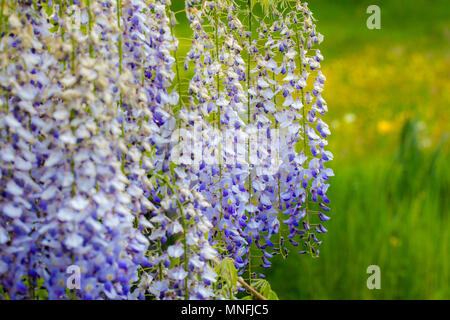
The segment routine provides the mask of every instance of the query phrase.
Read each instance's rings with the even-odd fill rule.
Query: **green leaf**
[[[277,294],[276,294],[272,289],[267,297],[267,299],[272,300],[279,300],[279,298]]]
[[[52,5],[49,5],[48,1],[44,1],[43,4],[45,10],[48,16],[51,16],[53,13],[53,2]]]
[[[57,26],[56,24],[55,26],[49,29],[49,30],[51,33],[55,33],[59,28],[58,24]]]
[[[270,284],[267,280],[263,279],[255,279],[251,283],[255,290],[256,290],[269,300],[279,300],[278,296],[277,295],[271,288]]]
[[[177,164],[175,162],[171,161],[169,166],[171,175],[175,177],[175,168],[177,168]]]
[[[46,289],[42,288],[37,291],[36,296],[38,300],[44,300],[48,299],[48,293]]]
[[[234,265],[234,263],[232,259],[227,257],[222,260],[215,268],[216,273],[220,276],[232,287],[236,287],[237,283],[237,277],[238,279],[237,271]]]

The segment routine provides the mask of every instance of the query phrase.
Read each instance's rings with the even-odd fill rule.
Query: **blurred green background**
[[[337,0],[310,0],[309,6],[318,20],[317,27],[325,37],[320,49],[326,58],[321,65],[328,81],[324,93],[329,109],[326,119],[333,129],[328,143],[335,156],[331,165],[335,172],[329,191],[332,219],[325,225],[329,231],[324,237],[320,259],[296,255],[294,249],[287,260],[276,260],[267,278],[281,299],[450,299],[450,209],[449,205],[450,185],[449,151],[450,51],[450,15],[447,1],[406,0],[365,1]],[[372,3],[381,8],[381,30],[370,30],[365,26],[368,15],[365,10]],[[378,265],[381,270],[381,290],[369,290],[365,284],[370,275],[365,272],[369,265]]]
[[[320,48],[325,58],[321,66],[327,80],[324,96],[330,109],[324,120],[331,125],[332,134],[329,138],[329,146],[336,158],[330,163],[335,172],[328,194],[331,201],[331,220],[325,224],[329,232],[325,235],[319,259],[298,255],[293,247],[287,260],[276,258],[267,278],[281,299],[450,299],[450,246],[449,196],[450,188],[449,147],[450,55],[450,16],[447,1],[411,0],[360,1],[354,0],[309,0],[309,6],[317,19],[318,30],[326,37]],[[381,30],[368,30],[366,8],[374,3],[381,8]],[[365,272],[369,265],[378,265],[381,270],[381,290],[369,290],[365,284],[369,275]],[[191,36],[185,20],[181,19],[175,30],[178,37]],[[181,40],[180,57],[186,50],[190,42]],[[182,9],[183,1],[174,1],[174,10]]]

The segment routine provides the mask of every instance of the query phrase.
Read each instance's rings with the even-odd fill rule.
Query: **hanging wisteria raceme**
[[[263,19],[259,27],[253,33],[252,21],[255,17],[252,13],[252,4],[249,0],[248,17],[248,32],[246,38],[242,40],[248,55],[248,124],[247,128],[249,136],[254,138],[248,140],[248,158],[251,165],[249,182],[252,198],[255,204],[251,219],[246,231],[248,237],[253,238],[256,245],[260,250],[259,257],[263,268],[270,268],[270,258],[277,253],[272,236],[279,232],[279,211],[276,204],[277,200],[276,196],[278,187],[275,178],[279,171],[280,162],[279,155],[280,141],[278,131],[278,127],[273,125],[274,117],[277,112],[275,102],[278,89],[274,74],[277,65],[269,48],[266,48],[264,39],[267,32]],[[253,277],[249,269],[249,278]]]
[[[251,286],[271,264],[270,260],[276,253],[286,257],[291,246],[302,248],[297,251],[318,257],[321,233],[327,232],[323,222],[329,219],[328,179],[334,172],[325,165],[333,156],[326,148],[330,131],[323,119],[328,107],[322,95],[326,78],[319,69],[323,57],[317,47],[324,37],[317,32],[311,11],[300,1],[264,1],[262,17],[254,13],[255,1],[219,0],[215,1],[185,0],[185,9],[174,14],[169,0],[5,1],[0,8],[0,205],[0,298],[105,299],[209,299],[235,298],[236,290],[246,290],[256,297],[261,297]],[[175,35],[177,14],[186,14],[192,33],[187,54],[180,58],[179,41]],[[241,277],[229,280],[234,271],[238,275],[249,275],[247,284]]]
[[[288,237],[290,243],[296,247],[301,239],[305,248],[300,253],[308,252],[317,257],[320,243],[314,232],[322,233],[327,231],[320,222],[329,219],[309,202],[319,202],[318,209],[329,210],[322,202],[329,202],[325,194],[328,187],[327,180],[333,173],[331,169],[326,169],[323,164],[332,158],[331,152],[323,150],[327,143],[325,139],[330,133],[327,125],[319,118],[315,116],[319,105],[321,109],[319,114],[323,116],[326,111],[326,103],[320,95],[325,79],[319,69],[322,57],[318,49],[314,51],[312,47],[322,41],[322,36],[316,33],[312,15],[306,5],[298,1],[294,9],[287,1],[285,9],[281,12],[274,6],[270,7],[267,24],[262,18],[257,29],[259,39],[242,43],[248,43],[250,77],[249,86],[249,109],[252,116],[247,126],[248,130],[256,126],[258,150],[253,150],[249,145],[249,159],[253,157],[251,175],[251,190],[258,203],[255,217],[258,222],[256,245],[263,250],[261,267],[270,268],[270,258],[275,254],[280,253],[286,258],[288,251],[284,244],[284,236]],[[308,71],[317,74],[312,90],[308,92]],[[280,219],[288,227],[287,234],[279,230]],[[316,128],[321,135],[321,139],[307,123],[317,122]],[[314,212],[319,218],[317,223],[310,223],[310,216]],[[274,233],[280,233],[276,244],[270,238]],[[268,143],[266,140],[276,140],[276,145]],[[317,96],[317,103],[312,103],[313,96]],[[264,155],[269,155],[269,161],[264,161]],[[249,12],[249,22],[253,15]],[[274,172],[268,168],[278,168]],[[252,61],[256,67],[251,67]],[[249,8],[253,7],[249,1]]]
[[[19,6],[16,15],[10,16],[8,28],[13,36],[2,38],[3,46],[12,46],[15,50],[9,50],[3,61],[13,62],[2,66],[2,88],[10,93],[2,103],[2,148],[5,152],[2,163],[2,208],[2,244],[8,243],[7,249],[2,251],[2,273],[10,271],[2,285],[12,298],[33,295],[32,289],[23,292],[25,283],[42,278],[50,298],[64,298],[66,293],[66,269],[72,265],[80,267],[82,288],[74,293],[81,298],[143,298],[148,286],[157,287],[151,282],[152,275],[145,272],[141,287],[130,296],[131,285],[138,280],[138,270],[152,266],[157,257],[146,251],[150,242],[155,244],[159,230],[167,227],[168,236],[183,232],[178,216],[172,217],[173,222],[162,221],[159,229],[147,220],[169,219],[166,213],[175,207],[178,200],[173,191],[165,190],[162,207],[151,202],[166,184],[164,178],[152,185],[147,175],[150,170],[168,172],[167,154],[173,119],[170,113],[170,98],[166,89],[171,83],[171,40],[163,3],[155,6],[153,12],[147,11],[147,30],[141,17],[142,28],[130,17],[132,29],[122,30],[115,6],[93,0],[89,5],[71,6],[61,2],[41,9],[38,14],[29,6]],[[207,205],[199,193],[193,194],[181,184],[182,203],[187,213],[185,219],[198,222],[184,226],[192,229],[187,238],[191,251],[203,256],[203,260],[190,265],[185,266],[210,275],[205,283],[188,282],[193,289],[189,297],[208,298],[214,295],[207,288],[214,280],[214,273],[204,261],[215,257],[214,251],[200,236],[208,231],[209,221],[202,219],[200,209]],[[124,3],[121,11],[128,13],[139,12],[136,4]],[[78,17],[85,21],[86,35],[74,26]],[[173,269],[173,283],[187,277]],[[136,73],[132,65],[133,58],[143,65]],[[23,31],[20,27],[27,24],[33,26]],[[122,41],[126,50],[116,45]],[[52,11],[52,17],[47,16],[47,10]],[[55,26],[46,23],[48,17]],[[162,22],[166,22],[166,28],[160,28]],[[132,87],[141,84],[135,92]],[[165,259],[170,258],[166,248]],[[143,236],[151,230],[149,238]],[[170,282],[169,288],[178,286]]]
[[[330,209],[323,203],[329,202],[325,194],[329,185],[325,182],[334,174],[331,169],[325,168],[324,163],[332,159],[332,154],[324,149],[328,143],[325,139],[330,133],[327,125],[319,116],[324,115],[327,110],[325,102],[320,93],[323,89],[325,78],[320,70],[320,61],[324,59],[319,50],[313,48],[322,41],[323,36],[316,31],[313,16],[306,4],[297,3],[295,10],[288,6],[289,12],[281,25],[276,27],[280,28],[281,40],[278,44],[278,50],[284,54],[284,65],[281,71],[284,76],[283,95],[285,99],[283,105],[289,108],[287,112],[293,111],[292,116],[286,115],[294,122],[289,128],[300,126],[300,152],[296,152],[298,144],[291,143],[297,141],[297,136],[287,140],[290,144],[287,151],[280,153],[289,156],[285,160],[286,167],[284,168],[287,173],[281,185],[288,189],[281,191],[281,197],[287,210],[283,212],[290,217],[283,222],[289,227],[289,240],[295,247],[300,239],[304,247],[300,252],[318,256],[321,242],[316,236],[317,233],[323,233],[327,231],[321,223],[329,218],[321,211]],[[307,80],[316,74],[315,83],[309,84]],[[314,219],[313,214],[320,219]]]
[[[194,62],[194,75],[189,84],[189,93],[193,94],[189,101],[189,107],[186,111],[190,117],[182,117],[194,125],[192,137],[196,163],[191,169],[192,181],[196,183],[197,190],[203,193],[212,206],[205,213],[215,227],[209,238],[212,245],[218,246],[222,255],[232,257],[239,272],[243,272],[248,262],[248,243],[243,233],[243,228],[246,224],[245,210],[249,200],[248,193],[245,184],[248,174],[248,165],[245,159],[245,147],[243,143],[246,139],[245,124],[241,117],[246,114],[245,71],[245,63],[241,55],[242,49],[236,39],[244,33],[243,27],[236,14],[237,9],[233,1],[207,2],[187,1],[186,6],[187,15],[194,33],[191,47],[187,57],[187,62]],[[203,120],[208,117],[213,119],[210,122]],[[186,163],[182,157],[180,163]],[[184,66],[189,69],[189,63]],[[182,140],[181,145],[186,143]]]
[[[0,119],[1,139],[1,194],[2,222],[0,226],[0,244],[2,248],[0,255],[0,277],[2,286],[6,288],[12,297],[20,297],[26,294],[27,288],[21,279],[31,273],[37,252],[33,247],[36,242],[37,236],[34,226],[38,224],[39,214],[39,209],[33,207],[29,200],[35,194],[40,193],[42,189],[30,176],[31,170],[37,166],[38,158],[32,153],[31,146],[38,141],[32,132],[31,123],[33,117],[38,118],[31,101],[35,95],[42,94],[35,82],[31,84],[27,75],[31,72],[24,61],[32,61],[38,57],[32,54],[33,44],[33,30],[23,28],[23,22],[32,17],[25,17],[27,10],[18,10],[17,14],[8,18],[7,23],[2,19],[2,34],[9,32],[17,32],[10,37],[2,37],[0,44],[1,50],[1,74],[0,78],[1,88],[1,115]],[[28,50],[28,55],[23,56],[25,60],[17,61],[21,58],[23,50]],[[37,42],[38,48],[41,43]]]
[[[179,97],[177,91],[168,91],[175,75],[172,67],[175,61],[171,53],[177,50],[177,41],[171,33],[170,14],[167,1],[157,1],[149,6],[143,1],[124,1],[122,10],[125,29],[123,40],[123,54],[124,70],[130,70],[133,75],[133,85],[138,88],[137,97],[142,101],[143,109],[135,107],[137,101],[128,101],[123,98],[119,102],[123,108],[124,115],[123,119],[125,136],[130,139],[126,144],[134,146],[124,156],[125,168],[141,196],[149,197],[152,207],[148,216],[151,224],[149,238],[152,244],[148,253],[149,259],[148,264],[143,271],[146,282],[141,289],[146,289],[156,298],[210,298],[216,295],[210,288],[215,281],[215,274],[206,261],[216,257],[215,250],[209,246],[206,237],[211,227],[210,222],[201,214],[209,205],[203,198],[201,194],[191,189],[181,167],[172,173],[170,164],[171,138],[174,132],[176,122],[171,107],[178,105]],[[167,244],[170,238],[175,244]]]
[[[248,266],[252,278],[250,249],[253,242],[261,250],[262,267],[267,268],[271,265],[269,259],[275,254],[281,253],[286,258],[288,251],[284,243],[285,235],[295,248],[301,241],[306,249],[299,252],[318,255],[317,247],[320,243],[315,234],[327,232],[321,222],[329,218],[321,211],[329,209],[323,204],[329,201],[325,195],[328,177],[333,174],[331,169],[326,169],[323,164],[332,158],[331,152],[325,150],[328,127],[317,115],[324,115],[327,106],[320,95],[325,79],[319,69],[322,58],[319,50],[312,48],[322,40],[322,35],[316,33],[312,15],[306,5],[298,1],[294,7],[287,2],[281,12],[273,5],[266,17],[259,18],[252,14],[253,4],[248,1],[246,10],[240,11],[248,13],[246,31],[234,10],[239,9],[232,1],[205,2],[187,1],[186,10],[194,34],[191,49],[186,58],[195,64],[194,75],[190,83],[189,94],[195,93],[197,100],[190,96],[191,114],[189,121],[212,114],[217,131],[204,123],[200,126],[209,139],[197,145],[191,144],[194,151],[204,156],[206,150],[213,150],[213,154],[220,153],[216,165],[208,166],[203,159],[198,169],[193,170],[194,179],[212,204],[208,216],[217,229],[210,238],[213,242],[218,233],[226,236],[218,242],[225,243],[226,253],[235,259],[235,265],[242,272]],[[231,145],[237,141],[237,149],[244,149],[246,161],[242,161],[236,166],[221,166],[231,158],[236,159],[236,154],[222,154],[222,145]],[[238,54],[231,65],[236,78],[228,72],[225,57],[230,57],[230,52],[224,53],[218,43],[231,48],[235,40],[237,48],[233,47]],[[234,112],[241,118],[231,126],[225,111],[240,103],[240,108]],[[190,133],[186,129],[183,133],[191,138],[202,137],[195,128]],[[308,76],[316,72],[316,78],[309,91]],[[214,95],[221,87],[229,93],[224,100],[220,94]],[[259,22],[256,35],[252,33],[252,20]],[[288,227],[284,236],[279,228],[282,221]],[[309,222],[312,214],[319,216],[319,223]],[[233,93],[234,88],[244,87],[243,95]],[[185,147],[185,160],[190,161],[190,149]],[[245,102],[248,110],[242,110],[241,102]],[[239,85],[232,85],[231,79],[237,79]],[[319,202],[317,208],[308,202]],[[242,47],[247,53],[241,56]],[[248,142],[246,147],[242,145],[243,140]],[[235,194],[242,198],[236,201]],[[317,102],[313,103],[313,97],[317,97]],[[245,191],[248,197],[241,197]],[[278,239],[271,237],[278,233]],[[215,159],[208,154],[207,159]],[[319,130],[321,137],[314,130]],[[247,120],[243,125],[241,119]]]
[[[190,158],[191,154],[189,148],[179,159],[182,164],[193,163],[189,167],[191,181],[195,183],[197,190],[203,193],[207,201],[211,203],[211,207],[206,211],[206,215],[215,227],[214,231],[209,237],[212,245],[219,246],[221,252],[227,255],[248,244],[241,235],[239,222],[242,218],[244,207],[248,200],[243,182],[247,173],[240,163],[236,165],[236,155],[239,151],[232,142],[236,139],[242,140],[242,128],[244,123],[238,115],[243,113],[243,103],[246,97],[241,83],[245,76],[244,62],[240,55],[241,49],[233,36],[240,23],[234,16],[232,2],[216,2],[186,1],[186,11],[194,34],[192,44],[186,60],[185,68],[189,67],[188,63],[192,61],[194,68],[194,75],[189,84],[189,93],[193,94],[189,100],[189,108],[182,109],[182,117],[187,125],[183,131],[189,134],[189,125],[193,136],[180,142],[180,146],[191,143],[194,151],[194,162]],[[213,116],[210,124],[205,118]],[[237,260],[237,264],[245,262]],[[243,149],[239,152],[243,155]]]
[[[18,294],[33,295],[33,283],[37,277],[43,279],[50,298],[62,298],[66,292],[65,272],[70,265],[77,265],[82,271],[82,287],[76,294],[83,298],[93,298],[104,295],[106,291],[119,291],[118,294],[127,297],[129,282],[133,272],[114,273],[113,278],[123,277],[121,282],[107,290],[107,259],[113,265],[119,263],[119,256],[125,261],[133,259],[125,249],[134,241],[133,228],[127,217],[129,212],[124,205],[128,196],[124,191],[120,168],[114,161],[114,148],[109,137],[114,134],[114,109],[107,110],[103,99],[108,100],[108,92],[98,87],[94,96],[93,89],[96,80],[102,79],[109,67],[83,54],[93,39],[72,28],[72,18],[65,14],[69,7],[59,2],[54,16],[49,18],[55,22],[58,36],[49,32],[46,14],[36,16],[29,6],[20,4],[9,18],[10,35],[17,44],[16,54],[8,57],[11,67],[4,86],[7,91],[12,86],[19,86],[8,97],[10,107],[5,118],[12,119],[6,125],[5,135],[13,138],[20,129],[18,121],[26,121],[21,125],[32,130],[33,142],[27,141],[28,148],[36,160],[28,163],[28,176],[14,179],[15,193],[6,191],[3,199],[10,202],[3,207],[14,208],[16,214],[11,217],[11,210],[3,210],[13,221],[5,221],[5,225],[21,225],[13,230],[21,236],[9,235],[14,239],[31,237],[30,253],[27,257],[19,257],[26,245],[16,248],[19,258],[13,262],[8,261],[10,269],[16,270],[26,263],[28,272],[16,274],[15,285],[23,283],[25,275],[31,292],[14,292],[22,288],[11,288],[10,294],[14,297]],[[37,220],[29,219],[22,213],[29,209],[37,215]],[[29,181],[36,184],[32,194],[25,191],[29,189]],[[116,232],[109,234],[108,227],[110,223],[115,225]],[[102,55],[103,45],[97,45],[96,50]],[[17,159],[9,159],[10,164],[17,164]],[[15,142],[7,147],[15,149]],[[103,224],[98,224],[98,219],[103,219]],[[28,26],[23,33],[21,26]],[[143,237],[144,249],[147,240]],[[116,206],[113,212],[109,206]]]

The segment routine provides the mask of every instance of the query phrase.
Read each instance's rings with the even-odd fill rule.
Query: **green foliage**
[[[230,300],[235,298],[233,294],[236,290],[237,282],[238,277],[236,268],[235,268],[233,260],[230,258],[226,257],[219,262],[215,267],[215,271],[218,276],[218,281],[219,285],[222,285],[222,289],[225,294]]]
[[[270,284],[267,280],[263,279],[256,279],[252,281],[252,286],[260,293],[265,297],[270,300],[279,300],[278,295],[272,289]]]
[[[0,300],[9,300],[9,296],[7,292],[5,292],[3,287],[4,286],[0,285]]]
[[[22,279],[24,284],[28,289],[30,292],[30,296],[35,300],[44,300],[48,299],[48,293],[46,287],[45,289],[44,279],[42,278],[38,278],[34,281],[29,277],[25,277]],[[8,300],[9,298],[8,294],[3,291],[3,287],[0,285],[0,299],[3,299]]]
[[[218,281],[227,297],[231,299],[235,299],[233,292],[235,291],[237,285],[238,277],[237,271],[231,258],[226,257],[218,263],[215,267],[215,271],[218,275]],[[267,280],[263,279],[253,279],[251,285],[253,288],[265,297],[270,300],[279,300],[278,296],[272,289],[270,284]],[[239,299],[246,300],[250,300],[254,298],[251,294],[250,296],[245,296]]]
[[[44,285],[44,279],[42,278],[38,278],[37,281],[37,285],[35,291],[35,295],[37,300],[44,300],[48,299],[48,294],[46,289]]]
[[[237,271],[231,258],[226,257],[217,264],[215,268],[216,273],[220,276],[220,278],[224,279],[227,284],[232,287],[235,287],[237,283]]]
[[[269,282],[267,280],[263,279],[255,279],[252,281],[252,285],[255,290],[269,300],[279,300],[279,298],[275,291],[273,291],[271,286]],[[252,295],[247,295],[240,298],[242,300],[253,300],[256,298]]]

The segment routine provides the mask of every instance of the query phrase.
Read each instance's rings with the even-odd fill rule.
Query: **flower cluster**
[[[322,40],[307,5],[298,0],[295,7],[279,8],[271,1],[271,8],[265,17],[254,16],[252,0],[245,8],[231,0],[204,1],[185,0],[185,13],[193,33],[191,45],[184,61],[184,72],[193,76],[186,80],[181,74],[177,39],[174,32],[176,21],[168,0],[127,0],[39,1],[1,1],[0,25],[0,298],[103,299],[203,299],[232,297],[239,285],[224,290],[220,262],[230,257],[239,276],[248,270],[250,286],[255,277],[256,265],[269,269],[274,254],[288,255],[285,236],[293,246],[303,245],[301,252],[318,256],[320,241],[317,235],[327,231],[322,222],[328,220],[328,179],[334,173],[325,165],[333,156],[326,148],[330,130],[322,118],[328,108],[322,95],[325,79],[319,68],[323,57],[316,47]],[[68,270],[79,270],[70,279]]]
[[[328,126],[320,117],[328,110],[322,95],[325,78],[320,69],[320,61],[324,59],[319,50],[314,48],[324,37],[315,31],[314,19],[306,4],[297,1],[295,8],[290,5],[281,12],[274,4],[266,17],[258,19],[253,15],[250,1],[246,28],[236,13],[240,8],[232,1],[186,1],[186,12],[194,33],[191,47],[186,58],[185,70],[192,61],[194,74],[189,83],[189,107],[184,107],[181,118],[184,125],[176,136],[179,145],[173,157],[189,169],[192,182],[211,204],[206,213],[215,228],[209,239],[221,248],[220,253],[224,256],[231,256],[241,274],[247,269],[252,279],[251,267],[253,258],[260,257],[263,269],[271,266],[270,258],[276,254],[288,255],[284,237],[296,248],[301,242],[304,248],[299,251],[318,257],[320,241],[316,235],[327,231],[321,222],[329,219],[323,212],[328,211],[326,194],[329,176],[333,175],[332,170],[325,167],[325,162],[332,159],[332,154],[326,150],[326,138],[330,133]],[[258,23],[256,28],[251,26],[255,19]],[[308,81],[315,76],[314,83]],[[314,222],[314,215],[320,219]]]
[[[173,78],[171,53],[176,45],[168,24],[166,1],[159,1],[149,6],[143,1],[118,1],[116,5],[100,1],[73,4],[63,1],[39,3],[37,8],[24,4],[6,5],[8,36],[1,37],[2,57],[0,81],[2,93],[1,140],[1,216],[0,285],[10,298],[33,297],[41,279],[49,298],[144,298],[148,291],[158,297],[184,297],[185,290],[193,298],[209,298],[215,295],[209,288],[216,276],[206,261],[217,256],[202,235],[209,232],[210,224],[200,213],[207,204],[200,193],[191,192],[183,178],[170,175],[168,156],[175,121],[171,109],[178,99],[177,94],[167,92]],[[165,243],[169,236],[184,234],[188,257],[174,266],[170,259],[178,259],[183,255]],[[67,293],[67,268],[73,265],[79,267],[81,288]],[[175,247],[181,244],[180,236],[174,238]],[[197,272],[204,274],[202,282],[198,282]],[[159,265],[160,277],[152,270]],[[181,273],[178,265],[187,267]],[[152,248],[159,244],[158,251]]]

